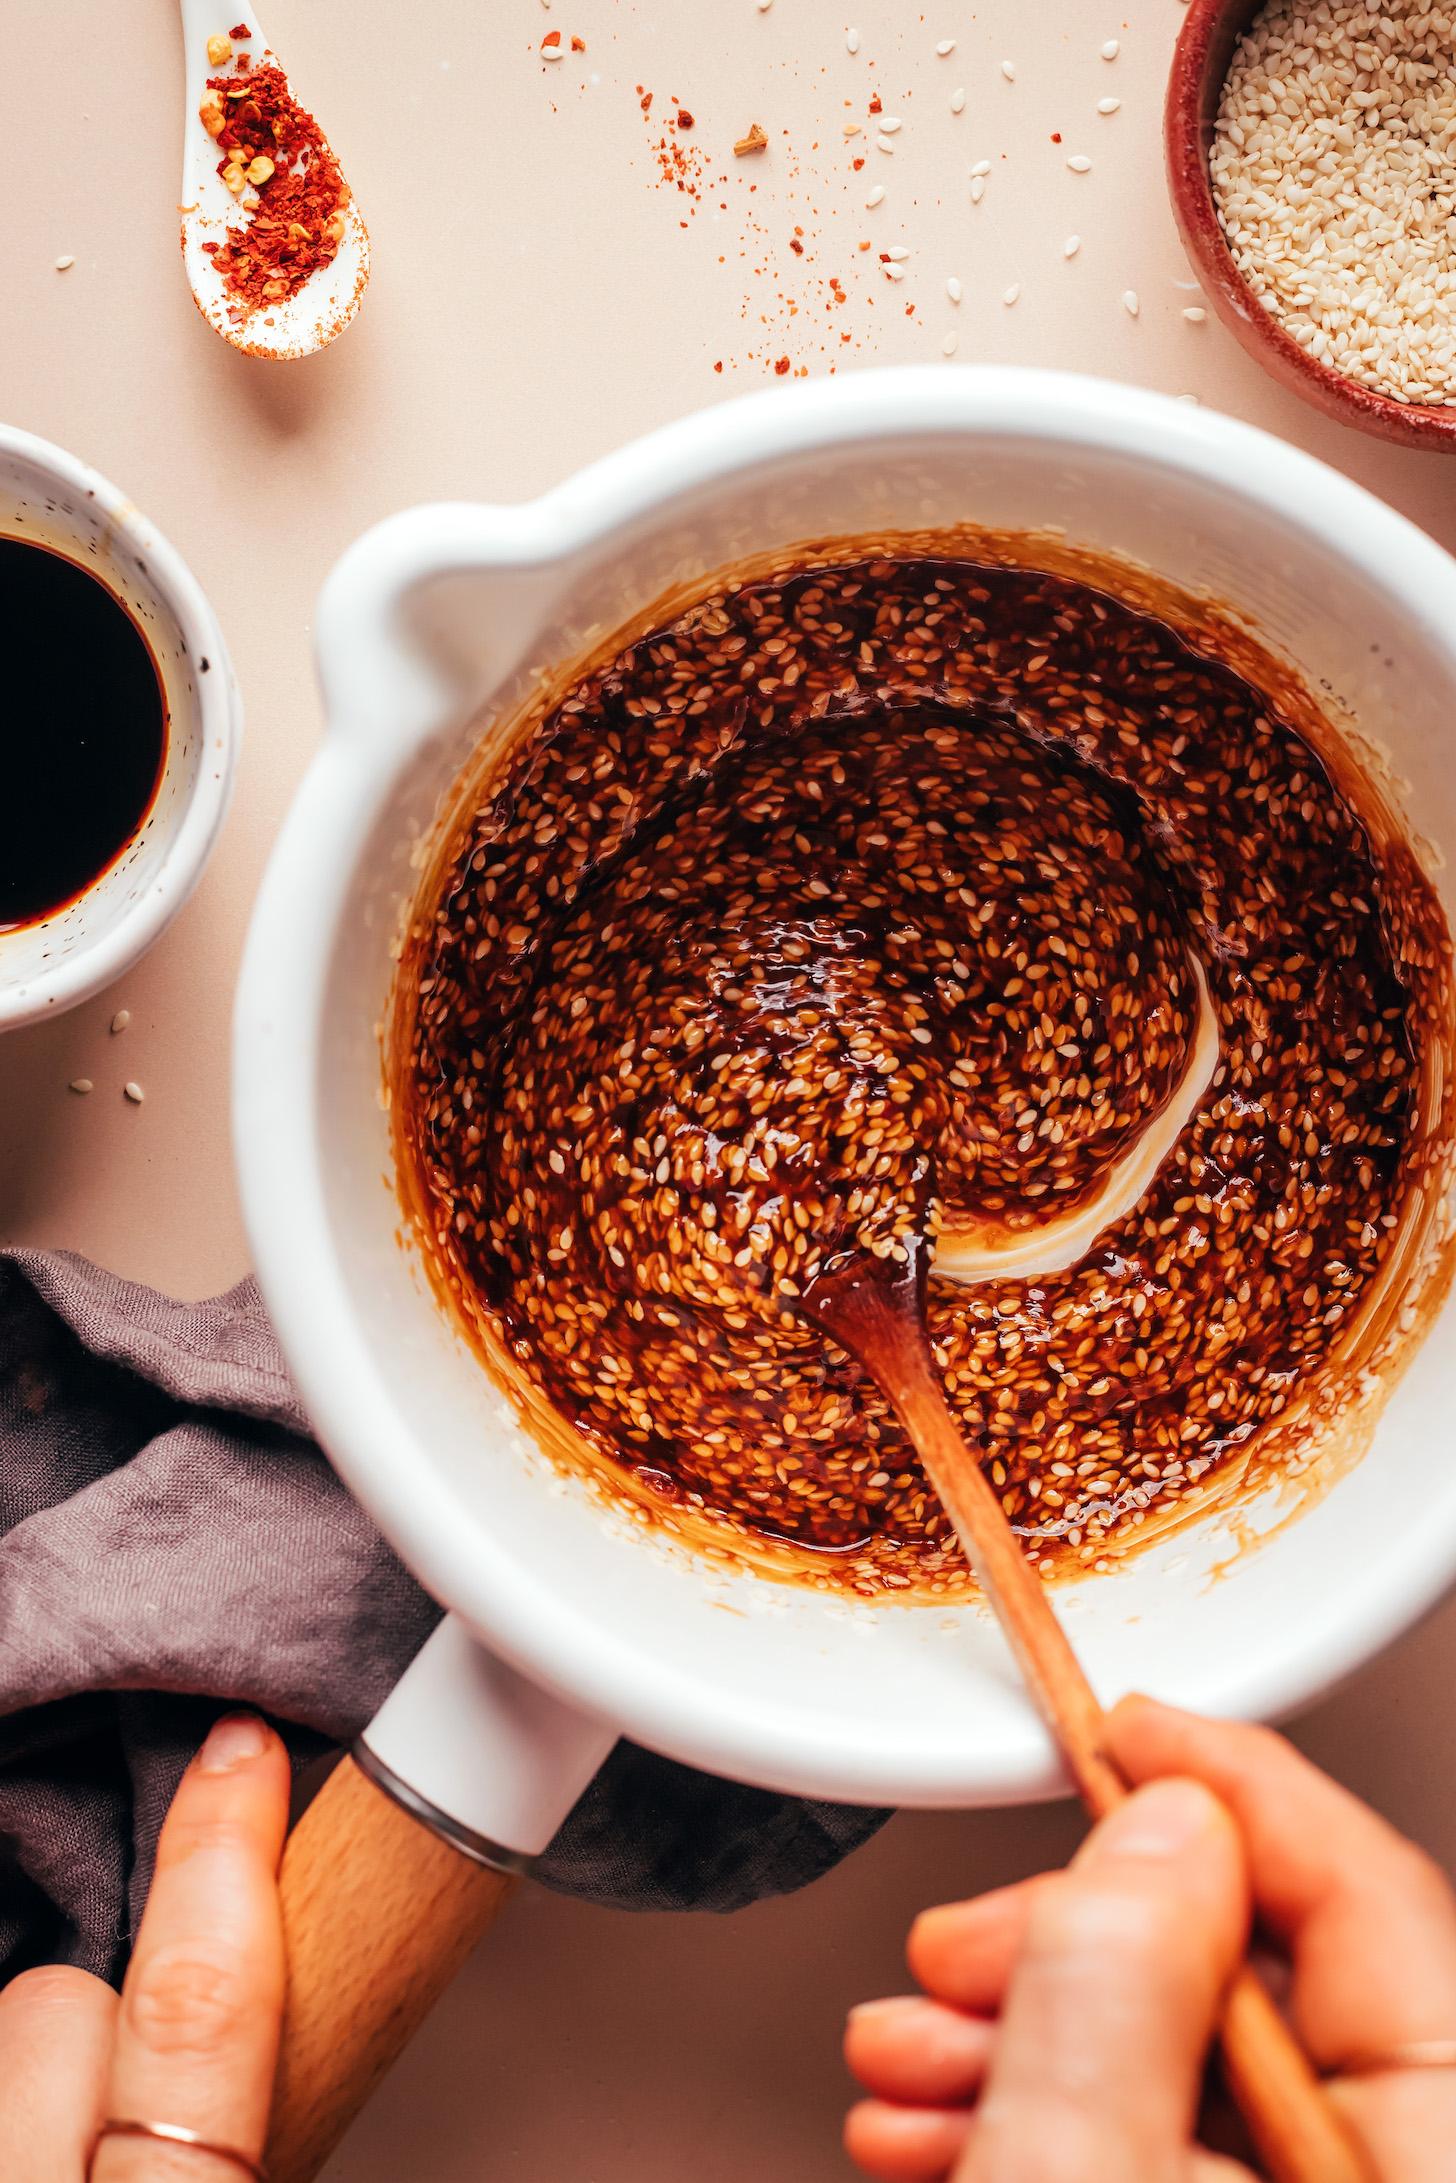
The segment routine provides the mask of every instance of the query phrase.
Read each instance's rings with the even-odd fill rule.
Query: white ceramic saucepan
[[[682,580],[797,541],[965,524],[1064,536],[1224,603],[1391,755],[1423,835],[1456,853],[1456,565],[1426,537],[1335,472],[1251,428],[1161,397],[1071,377],[990,369],[876,372],[760,396],[688,419],[605,460],[532,505],[423,507],[384,523],[353,547],[328,582],[317,624],[329,732],[279,841],[257,908],[238,1005],[235,1124],[246,1212],[264,1292],[320,1437],[343,1475],[423,1582],[453,1612],[366,1735],[359,1761],[394,1802],[348,1773],[307,1819],[288,1867],[295,2012],[274,2162],[282,2181],[305,2174],[441,1978],[436,1903],[459,1952],[486,1919],[493,1882],[398,1816],[406,1805],[468,1852],[508,1865],[539,1852],[619,1733],[710,1770],[797,1792],[878,1803],[970,1806],[1055,1793],[1060,1772],[996,1629],[978,1608],[852,1606],[660,1549],[552,1469],[439,1308],[401,1229],[381,1087],[379,1035],[400,912],[417,879],[415,853],[483,721],[512,711],[538,671],[562,664]],[[1384,1411],[1371,1452],[1323,1497],[1213,1581],[1231,1537],[1211,1521],[1057,1597],[1100,1692],[1139,1687],[1214,1714],[1274,1715],[1307,1701],[1421,1614],[1456,1573],[1456,1475],[1449,1422],[1456,1399],[1456,1314],[1450,1305]],[[366,1924],[372,1981],[394,1979],[392,2032],[339,1960],[359,1953]]]

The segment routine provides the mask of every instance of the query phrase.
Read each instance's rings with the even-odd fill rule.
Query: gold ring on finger
[[[266,2183],[264,2169],[259,2162],[240,2150],[212,2141],[183,2125],[112,2117],[103,2122],[94,2141],[87,2172],[89,2178],[100,2144],[108,2138],[144,2139],[184,2148],[231,2167],[251,2179],[251,2183]]]

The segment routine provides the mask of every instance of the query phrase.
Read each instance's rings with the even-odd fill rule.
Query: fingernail
[[[263,1724],[255,1717],[248,1715],[231,1715],[220,1719],[211,1730],[202,1747],[198,1761],[199,1771],[214,1773],[230,1771],[262,1755],[267,1746],[268,1736]]]
[[[1079,1855],[1077,1863],[1108,1857],[1171,1860],[1183,1856],[1200,1844],[1219,1823],[1219,1807],[1210,1792],[1194,1781],[1169,1779],[1143,1786],[1099,1824]]]
[[[851,2006],[847,2013],[849,2021],[853,2023],[868,2022],[900,2014],[908,2006],[916,2006],[915,1997],[897,1996],[874,1999]]]

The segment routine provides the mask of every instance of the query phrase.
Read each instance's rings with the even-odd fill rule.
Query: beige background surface
[[[1158,133],[1162,80],[1182,12],[1174,0],[849,0],[646,0],[269,1],[265,27],[347,163],[373,234],[376,273],[360,319],[335,350],[302,366],[249,365],[208,334],[186,295],[175,241],[182,72],[169,0],[10,0],[4,10],[7,154],[0,208],[0,415],[71,447],[126,487],[171,536],[217,602],[244,688],[249,723],[236,802],[222,846],[184,918],[124,985],[65,1018],[0,1043],[0,1234],[73,1247],[181,1294],[222,1287],[244,1268],[226,1135],[228,1010],[248,904],[276,824],[321,728],[309,654],[311,602],[333,557],[369,521],[413,500],[526,497],[630,434],[768,379],[779,356],[812,373],[880,360],[937,360],[951,330],[962,360],[1064,364],[1197,396],[1308,445],[1456,547],[1456,464],[1387,449],[1323,421],[1268,384],[1216,326],[1181,319],[1195,300],[1163,194]],[[753,2170],[810,2183],[840,2178],[838,2020],[850,2000],[900,1983],[899,1941],[915,1907],[1061,1857],[1074,1834],[1066,1812],[906,1818],[809,1895],[728,1921],[628,1919],[537,1896],[522,1899],[330,2168],[332,2183],[383,2183],[405,2171],[444,2183],[732,2183]],[[1452,1605],[1299,1727],[1305,1746],[1456,1864],[1456,1759],[1448,1736],[1456,1609]],[[891,157],[841,133],[875,92],[905,121]],[[587,52],[545,67],[535,51],[548,28],[583,37]],[[688,193],[659,171],[663,134],[686,146]],[[770,152],[736,162],[730,144],[758,119]],[[882,278],[877,250],[909,247],[903,283]],[[992,160],[984,202],[970,205],[968,168]],[[674,100],[695,117],[689,133],[664,128]],[[134,1020],[114,1041],[106,1024],[123,1003]],[[75,1074],[97,1080],[90,1100],[67,1096]],[[143,1108],[122,1101],[127,1076],[145,1085]]]

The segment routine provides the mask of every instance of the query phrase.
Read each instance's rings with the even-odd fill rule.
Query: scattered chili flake
[[[587,50],[585,41],[577,35],[573,35],[571,39],[571,51],[576,52],[583,53]]]
[[[554,29],[546,34],[541,41],[541,47],[543,51],[559,47],[561,43],[561,33],[559,29]]]
[[[676,116],[677,127],[689,131],[694,125],[694,117],[691,112],[685,109],[679,109]]]
[[[775,374],[781,376],[786,375],[790,369],[790,359],[786,356],[782,356],[775,362],[774,367]]]
[[[768,143],[768,138],[759,124],[754,122],[745,136],[734,143],[735,156],[741,157],[766,150]]]
[[[865,160],[862,156],[854,159],[852,163],[852,167],[853,171],[858,172],[862,170],[865,164]]]
[[[249,26],[245,23],[238,23],[232,27],[229,36],[235,41],[249,40],[253,34]]]
[[[640,101],[641,111],[645,114],[650,112],[654,94],[649,91],[642,95]]]
[[[878,94],[874,94],[869,102],[868,111],[872,114],[877,114],[881,113],[883,109],[882,102]]]
[[[721,360],[717,360],[714,364],[713,368],[715,372],[721,374],[724,368]]]
[[[802,256],[804,249],[803,243],[796,237],[790,239],[789,247],[794,254]]]
[[[1062,132],[1052,132],[1050,140],[1055,144],[1060,144],[1063,140]]]
[[[225,242],[204,244],[238,313],[291,298],[317,269],[333,261],[345,232],[343,211],[351,193],[317,120],[294,100],[283,70],[272,62],[250,72],[241,87],[235,75],[209,78],[208,91],[226,94],[225,121],[216,136],[220,175],[246,178],[256,189],[240,224],[229,226]],[[228,186],[240,195],[242,183],[231,179]]]

